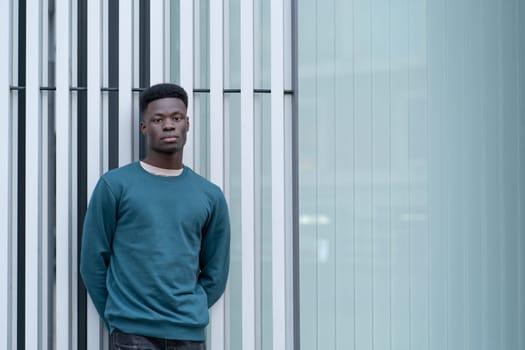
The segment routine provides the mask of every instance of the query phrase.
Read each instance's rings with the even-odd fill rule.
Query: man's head
[[[185,90],[180,86],[175,84],[169,83],[161,83],[149,87],[144,90],[140,93],[140,111],[142,116],[149,103],[158,99],[167,98],[176,98],[181,99],[187,109],[188,103],[188,96]]]
[[[146,137],[148,145],[148,152],[167,154],[181,153],[186,141],[186,136],[189,129],[189,120],[187,114],[187,109],[188,97],[186,91],[181,87],[174,84],[164,83],[151,86],[143,91],[140,95],[140,109],[142,117],[141,126],[140,124],[142,134]]]

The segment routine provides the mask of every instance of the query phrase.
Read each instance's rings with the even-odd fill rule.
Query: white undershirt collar
[[[183,172],[183,168],[179,169],[167,169],[154,166],[149,164],[142,161],[140,161],[140,164],[144,170],[152,174],[160,176],[178,176]]]

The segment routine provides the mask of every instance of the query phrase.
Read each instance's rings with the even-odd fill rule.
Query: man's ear
[[[145,135],[146,129],[146,125],[144,121],[142,119],[140,122],[140,129],[142,134]]]
[[[189,130],[190,125],[189,120],[189,116],[186,116],[186,132],[190,131]]]

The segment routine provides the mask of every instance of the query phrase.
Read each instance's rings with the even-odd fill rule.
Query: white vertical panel
[[[42,350],[48,349],[49,335],[49,286],[49,253],[50,249],[49,244],[49,210],[47,205],[49,196],[49,155],[48,148],[49,140],[48,136],[49,124],[49,91],[44,91],[41,95],[40,107],[41,128],[40,126],[41,138],[40,149],[41,175],[40,179],[41,185],[41,203],[40,214],[41,218],[39,224],[41,229],[40,234],[41,238],[40,247],[39,267],[40,267],[39,275],[41,287],[39,302],[41,306],[39,317],[39,331],[41,335],[40,343]],[[46,15],[49,7],[49,0],[40,0],[41,12],[40,40],[41,44],[41,65],[40,80],[42,85],[48,85],[49,79],[48,65],[49,55],[49,16]]]
[[[211,1],[210,4],[210,130],[214,130],[210,134],[210,180],[222,188],[224,187],[224,166],[223,162],[224,158],[224,125],[223,72],[223,1]],[[222,296],[214,306],[210,309],[211,334],[210,344],[213,350],[220,350],[224,349],[224,300]]]
[[[202,73],[202,65],[201,61],[202,51],[200,42],[202,38],[201,32],[206,28],[206,24],[202,25],[204,21],[202,13],[203,12],[202,5],[203,0],[195,0],[193,7],[193,36],[192,40],[194,40],[193,49],[193,61],[195,64],[192,71],[194,86],[198,88],[202,88],[202,81],[201,77]],[[202,141],[201,125],[204,124],[201,115],[201,110],[204,104],[202,102],[204,99],[201,93],[192,94],[194,98],[193,108],[191,117],[193,134],[194,138],[192,143],[193,149],[193,169],[199,173],[203,173],[209,169],[202,169],[202,156],[203,152],[201,150],[203,142]]]
[[[71,300],[70,295],[72,261],[71,256],[71,227],[71,166],[71,118],[69,84],[70,58],[70,21],[70,0],[57,0],[56,5],[56,116],[56,185],[56,301],[56,329],[60,330],[56,339],[56,350],[71,350]]]
[[[253,95],[254,81],[254,0],[241,1],[240,23],[241,51],[241,170],[241,207],[242,267],[242,349],[256,349],[255,328],[256,323],[255,314],[255,217],[254,213],[255,197],[254,171],[255,166],[254,159],[255,148],[254,141],[254,99]]]
[[[132,25],[133,3],[130,1],[119,1],[119,60],[118,64],[119,68],[119,139],[119,165],[123,165],[131,162],[133,157],[132,153],[133,149],[133,139],[134,129],[132,107],[132,95],[133,59],[132,42],[133,30]]]
[[[0,115],[3,115],[7,122],[0,129],[0,349],[8,349],[13,348],[10,341],[11,321],[10,296],[10,279],[11,257],[10,251],[11,221],[10,213],[11,173],[10,161],[11,143],[11,120],[12,118],[10,105],[10,72],[11,64],[10,60],[11,50],[11,22],[8,15],[0,23],[0,47],[4,48],[0,52]],[[0,14],[10,14],[10,5],[11,1],[0,1]]]
[[[163,32],[164,34],[163,51],[164,55],[163,60],[164,64],[163,69],[163,81],[167,82],[171,81],[171,59],[170,61],[171,53],[171,7],[176,5],[170,1],[165,1],[163,10],[164,16],[164,28]]]
[[[18,150],[18,130],[19,126],[15,117],[18,116],[18,101],[17,94],[12,93],[10,97],[12,122],[11,127],[12,147],[12,151],[10,152],[11,158],[9,163],[12,169],[11,178],[11,192],[9,198],[11,209],[10,216],[11,228],[10,245],[9,245],[11,257],[11,267],[9,271],[9,277],[11,278],[12,286],[8,294],[9,301],[8,309],[12,316],[10,322],[11,331],[8,336],[11,340],[11,345],[14,350],[18,345],[17,332],[17,326],[19,317],[17,306],[19,302],[23,302],[24,298],[18,298],[18,284],[13,282],[16,275],[17,277],[18,265],[18,240],[15,223],[17,222],[18,212],[18,199],[17,188],[25,179],[18,179],[18,162],[17,158]],[[13,33],[16,31],[13,22]],[[15,66],[13,57],[12,65]],[[13,36],[13,43],[16,42]],[[15,79],[12,76],[13,84]]]
[[[231,112],[231,98],[225,94],[223,108],[223,163],[223,189],[227,202],[231,203],[231,177],[230,170],[231,142],[231,134],[230,130],[231,120],[230,116]],[[229,68],[230,60],[230,30],[229,26],[230,16],[230,0],[223,0],[223,31],[223,67],[222,72],[224,88],[230,87],[230,72]],[[225,289],[223,300],[224,300],[223,307],[224,311],[223,320],[224,325],[223,330],[224,338],[223,345],[224,349],[231,349],[231,312],[230,283],[228,282]]]
[[[71,230],[70,234],[71,242],[71,261],[72,261],[69,290],[71,301],[71,328],[70,343],[74,345],[70,348],[74,350],[77,348],[74,344],[78,344],[78,316],[79,312],[85,313],[78,308],[78,281],[79,277],[78,268],[78,263],[79,259],[78,254],[78,220],[77,214],[78,204],[78,191],[72,189],[77,189],[77,172],[78,166],[77,157],[72,156],[70,160],[70,172],[71,190],[70,195],[71,205]],[[70,108],[71,118],[70,125],[71,155],[76,155],[78,148],[77,118],[78,110],[78,92],[72,92],[70,96]],[[71,86],[78,86],[77,80],[78,74],[78,65],[77,54],[78,44],[77,40],[71,40],[70,55],[70,78]],[[70,3],[70,32],[71,38],[76,38],[78,31],[78,3],[72,0]]]
[[[194,120],[193,107],[193,98],[194,78],[193,74],[194,70],[194,57],[193,53],[194,37],[194,26],[193,1],[180,1],[180,26],[179,30],[180,36],[180,76],[181,86],[188,92],[188,113],[190,117],[190,129],[188,135],[183,157],[184,164],[190,167],[193,167],[194,157],[194,128],[192,124]]]
[[[210,98],[210,129],[215,131],[211,133],[210,148],[210,154],[211,180],[222,188],[224,183],[223,172],[223,162],[224,156],[223,145],[224,141],[223,132],[224,134],[223,125],[223,62],[223,6],[222,1],[212,1],[210,4]]]
[[[25,262],[26,266],[25,277],[25,343],[27,349],[37,349],[41,347],[39,327],[40,312],[41,308],[40,302],[40,278],[39,274],[41,218],[41,161],[40,157],[41,139],[41,112],[40,93],[39,89],[41,64],[40,53],[40,29],[40,0],[27,0],[26,53],[26,153],[25,157],[26,173],[25,184],[26,216],[25,234],[26,238],[25,253]]]
[[[254,335],[255,349],[260,350],[262,346],[263,328],[263,317],[262,313],[263,303],[263,277],[262,273],[263,269],[262,259],[263,216],[263,195],[261,190],[263,187],[263,161],[266,157],[263,156],[263,119],[268,113],[264,113],[265,104],[263,94],[254,94],[254,132],[253,136],[254,140],[254,211],[254,289]],[[253,78],[254,79],[253,88],[260,87],[265,83],[263,77],[265,69],[263,50],[263,31],[267,28],[263,26],[264,18],[264,12],[266,8],[263,3],[264,0],[253,0],[253,63],[254,67]],[[271,312],[268,313],[271,318]]]
[[[294,104],[292,99],[297,97],[295,90],[293,95],[284,96],[284,147],[284,162],[285,166],[284,173],[285,181],[284,186],[285,192],[284,221],[284,229],[286,233],[284,250],[285,258],[284,266],[285,270],[285,308],[286,340],[285,349],[294,349],[294,305],[294,274],[293,265],[294,261],[293,208],[293,182],[299,179],[292,179],[293,173],[292,165],[294,161],[293,156],[293,139],[292,141],[293,127],[292,119]],[[283,75],[283,89],[294,89],[292,72],[293,68],[292,56],[294,44],[292,40],[293,32],[293,9],[291,0],[285,0],[283,16],[283,48],[284,52]]]
[[[153,85],[164,81],[164,59],[165,55],[164,44],[164,33],[166,29],[164,21],[164,0],[157,0],[153,1],[150,1],[150,84]]]
[[[10,218],[11,226],[11,241],[9,245],[10,253],[12,257],[11,264],[8,274],[12,281],[17,274],[18,266],[18,254],[17,250],[18,244],[18,237],[13,224],[17,222],[18,212],[18,198],[16,189],[25,179],[18,179],[18,167],[16,154],[18,154],[18,116],[18,98],[18,92],[10,93],[11,113],[12,123],[10,128],[12,140],[11,146],[12,150],[10,153],[11,157],[9,164],[12,170],[11,179],[11,192],[9,197],[9,201],[11,206]],[[18,2],[11,2],[12,7],[10,11],[12,22],[10,29],[12,34],[11,44],[6,51],[12,50],[11,60],[11,73],[2,77],[12,76],[10,80],[13,85],[18,85],[18,79],[17,75],[12,73],[18,71],[18,51],[17,47],[18,41]],[[8,314],[11,313],[11,317],[10,324],[7,329],[11,328],[7,335],[8,343],[11,339],[11,348],[18,348],[17,333],[17,327],[19,316],[16,305],[20,302],[24,302],[24,298],[18,299],[18,287],[16,283],[12,283],[12,290],[8,290]]]
[[[284,11],[283,0],[271,0],[271,132],[271,141],[272,207],[272,301],[273,323],[273,349],[285,349],[286,330],[285,313],[285,291],[286,287],[285,274],[285,219],[284,215],[285,207],[285,189],[284,138],[284,51]]]
[[[294,160],[293,157],[293,144],[292,140],[293,128],[292,118],[293,108],[293,104],[292,95],[287,95],[284,100],[284,117],[285,115],[284,128],[285,141],[284,149],[285,153],[284,160],[285,167],[284,171],[285,181],[284,185],[285,193],[284,214],[285,246],[284,248],[285,254],[284,270],[286,283],[285,288],[285,302],[286,308],[285,310],[286,338],[285,349],[294,350],[294,326],[294,272],[293,268],[294,258],[293,213],[293,181],[298,179],[293,179],[292,165]]]
[[[101,89],[101,32],[102,25],[101,14],[101,0],[88,1],[87,8],[87,51],[89,55],[87,62],[87,113],[88,117],[87,122],[87,139],[89,152],[89,156],[87,160],[87,187],[88,197],[90,196],[102,171],[102,161],[101,143],[102,121],[101,98],[100,87]],[[89,299],[87,310],[87,349],[92,350],[99,349],[101,330],[102,325],[98,314],[90,298]]]

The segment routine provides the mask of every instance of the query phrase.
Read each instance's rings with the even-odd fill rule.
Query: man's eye
[[[160,118],[156,118],[151,121],[154,123],[160,123],[161,121],[161,119]]]

